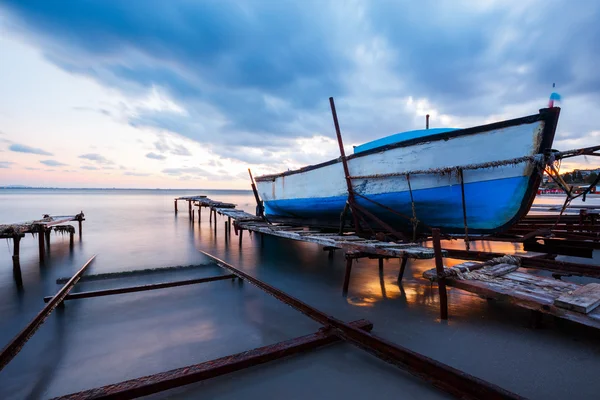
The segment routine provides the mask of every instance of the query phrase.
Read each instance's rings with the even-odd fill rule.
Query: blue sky
[[[0,183],[63,186],[144,187],[248,187],[246,167],[257,175],[319,162],[338,156],[327,98],[334,96],[347,147],[392,133],[423,127],[425,114],[432,114],[432,126],[464,127],[531,114],[545,106],[554,81],[563,97],[561,119],[555,147],[562,150],[599,143],[600,124],[592,117],[600,105],[600,75],[595,71],[600,59],[600,3],[596,1],[443,1],[270,1],[109,0],[49,1],[12,0],[0,2],[0,86]],[[575,160],[582,167],[596,167],[591,160]]]

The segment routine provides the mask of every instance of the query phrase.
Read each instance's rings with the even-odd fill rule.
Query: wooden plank
[[[600,284],[596,283],[590,283],[570,293],[564,294],[554,301],[554,304],[559,307],[586,314],[593,310],[600,305]]]
[[[492,266],[483,268],[480,272],[493,277],[497,277],[505,275],[518,269],[518,265],[502,263]]]

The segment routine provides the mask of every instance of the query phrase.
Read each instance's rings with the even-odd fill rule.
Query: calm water
[[[398,260],[386,262],[384,275],[379,277],[376,261],[362,260],[354,266],[349,297],[340,296],[345,264],[342,252],[329,259],[319,246],[269,237],[245,236],[241,249],[235,236],[230,244],[223,234],[224,219],[219,218],[216,237],[205,212],[201,223],[190,223],[183,202],[178,215],[173,212],[173,197],[203,193],[214,199],[236,203],[238,207],[252,213],[255,207],[252,192],[218,191],[99,190],[0,190],[0,223],[37,219],[43,214],[74,214],[82,210],[86,217],[83,227],[83,239],[70,250],[68,236],[53,235],[46,265],[39,265],[36,239],[29,236],[21,241],[22,290],[14,282],[11,259],[13,241],[6,241],[0,252],[0,346],[4,346],[44,305],[42,298],[58,291],[57,278],[72,275],[92,254],[99,254],[87,274],[177,265],[206,264],[200,268],[167,273],[79,283],[75,292],[222,274],[221,270],[210,263],[196,250],[201,249],[216,255],[332,315],[348,321],[363,318],[373,321],[376,334],[533,399],[598,398],[595,380],[600,367],[600,345],[595,331],[546,318],[543,330],[528,329],[528,313],[503,304],[491,303],[459,290],[449,290],[450,322],[439,322],[436,290],[420,278],[423,271],[433,267],[432,261],[411,262],[402,285],[397,284]],[[47,398],[196,363],[314,332],[320,326],[247,284],[220,281],[200,285],[72,301],[52,315],[7,368],[0,372],[0,399]],[[343,398],[372,397],[402,399],[445,398],[443,394],[351,346],[342,344],[163,394],[158,398]],[[522,250],[510,244],[478,244],[479,248],[510,252]],[[563,203],[559,196],[543,196],[536,203]],[[600,198],[590,198],[586,204],[600,203]],[[584,262],[598,264],[598,255]],[[461,241],[447,245],[461,247]]]

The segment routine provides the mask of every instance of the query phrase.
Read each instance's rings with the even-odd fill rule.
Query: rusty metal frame
[[[321,328],[318,332],[308,335],[292,339],[213,360],[125,381],[54,398],[53,400],[99,399],[131,399],[156,393],[213,378],[254,366],[315,349],[337,342],[342,340],[329,328]],[[348,324],[360,330],[372,330],[372,324],[365,320],[358,320]]]
[[[4,348],[0,354],[0,371],[16,356],[27,342],[35,333],[48,317],[63,301],[79,280],[82,275],[96,257],[94,254],[73,276],[56,294],[51,300],[21,332],[14,337],[8,345]]]
[[[394,365],[426,381],[439,389],[459,398],[482,399],[521,399],[522,397],[495,385],[403,347],[371,334],[360,330],[322,312],[268,284],[249,275],[218,258],[210,254],[200,250],[202,254],[213,260],[216,264],[252,284],[272,296],[299,311],[310,318],[334,330],[335,334],[350,343],[389,363]]]

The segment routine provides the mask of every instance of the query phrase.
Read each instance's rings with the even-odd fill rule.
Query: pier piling
[[[435,258],[436,270],[438,277],[438,287],[440,302],[440,317],[443,321],[448,319],[448,313],[447,294],[444,270],[441,246],[440,235],[440,231],[437,227],[432,229],[433,241],[433,245],[435,254]]]
[[[13,270],[18,270],[20,275],[20,259],[19,255],[20,251],[20,241],[22,237],[22,236],[18,234],[14,234],[13,237],[13,254],[12,258],[13,262]]]
[[[351,273],[353,258],[347,254],[346,255],[346,265],[344,281],[343,286],[343,295],[345,296],[347,295],[349,286]]]
[[[398,279],[397,279],[399,283],[402,282],[403,277],[406,267],[408,260],[409,259],[405,256],[404,256],[400,258],[401,262],[400,268],[398,276]]]
[[[39,259],[40,263],[44,263],[45,259],[45,253],[44,230],[43,226],[39,225],[37,225],[38,242],[39,252]]]
[[[174,209],[176,215],[178,212],[178,208],[177,199],[174,199]]]

